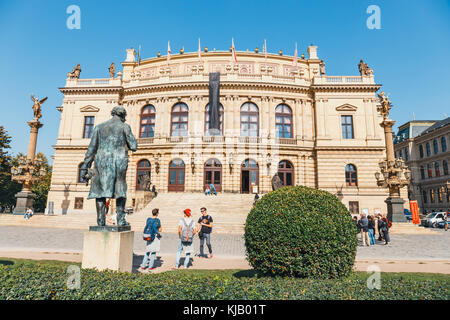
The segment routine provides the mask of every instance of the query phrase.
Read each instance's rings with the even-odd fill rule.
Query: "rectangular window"
[[[74,203],[74,209],[83,209],[83,200],[85,200],[81,197],[76,197]]]
[[[406,147],[405,150],[405,161],[409,161],[409,147]]]
[[[342,131],[342,135],[343,139],[354,139],[353,124],[353,119],[351,115],[342,115],[341,118]]]
[[[94,127],[94,121],[95,117],[93,116],[85,116],[84,119],[84,123],[83,138],[88,139],[92,137],[92,135]]]

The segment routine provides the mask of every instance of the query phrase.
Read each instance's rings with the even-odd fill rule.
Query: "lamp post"
[[[396,122],[388,118],[390,109],[393,106],[386,95],[382,92],[378,95],[381,105],[377,108],[383,117],[383,121],[379,125],[384,128],[386,148],[386,159],[379,162],[380,172],[376,172],[375,175],[378,186],[389,189],[389,196],[385,201],[387,205],[387,215],[389,220],[395,222],[406,222],[403,210],[403,205],[404,201],[400,196],[400,189],[405,186],[409,185],[411,178],[411,172],[402,159],[395,159],[394,152],[394,148],[392,136],[392,127]]]
[[[36,145],[37,141],[38,131],[43,125],[39,120],[42,116],[41,111],[41,106],[47,98],[41,100],[37,99],[32,94],[34,116],[33,120],[27,122],[30,127],[30,135],[27,155],[19,158],[19,166],[11,168],[12,180],[16,181],[22,185],[22,190],[16,194],[16,204],[13,214],[24,214],[27,208],[28,207],[32,208],[35,195],[31,191],[32,185],[42,180],[46,173],[46,171],[42,166],[42,161],[35,158]]]

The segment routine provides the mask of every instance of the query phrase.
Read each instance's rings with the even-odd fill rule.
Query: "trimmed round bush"
[[[266,194],[254,205],[247,218],[245,228],[245,240],[247,260],[255,270],[268,274],[288,276],[316,278],[337,278],[347,276],[351,271],[355,260],[357,245],[357,230],[347,209],[336,196],[328,192],[303,186],[285,187]]]

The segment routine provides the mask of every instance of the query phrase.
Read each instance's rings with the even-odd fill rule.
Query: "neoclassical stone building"
[[[410,200],[417,200],[420,214],[425,214],[431,212],[450,211],[450,172],[449,168],[450,158],[450,149],[447,147],[450,140],[450,117],[439,121],[416,120],[408,122],[399,127],[399,130],[394,141],[395,157],[404,159],[407,165],[411,170],[412,179],[408,189],[408,196]]]
[[[171,56],[170,60],[162,56],[136,61],[136,51],[128,48],[126,59],[122,64],[123,70],[108,78],[82,79],[70,72],[65,86],[60,89],[64,96],[62,104],[58,109],[61,113],[59,133],[55,148],[53,176],[48,201],[53,202],[55,214],[77,211],[95,211],[94,201],[86,201],[89,188],[80,180],[79,171],[94,126],[109,119],[111,109],[118,104],[124,105],[128,113],[127,119],[138,141],[138,151],[129,154],[128,181],[128,206],[136,205],[143,194],[139,176],[149,175],[158,192],[203,192],[205,185],[213,183],[217,191],[232,193],[263,193],[271,191],[271,178],[278,173],[284,185],[303,185],[323,189],[337,195],[352,213],[385,211],[387,191],[378,187],[374,174],[381,159],[385,157],[385,142],[375,92],[382,86],[375,83],[373,73],[360,72],[359,76],[326,76],[324,62],[317,56],[317,46],[308,46],[308,58],[302,57],[295,63],[293,57],[276,54],[265,55],[257,52],[237,52],[237,64],[229,51],[203,52],[200,57],[197,53],[182,53]],[[220,72],[220,135],[212,135],[208,132],[209,72]]]

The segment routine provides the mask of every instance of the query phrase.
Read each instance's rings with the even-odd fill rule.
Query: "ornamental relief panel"
[[[141,75],[142,77],[146,78],[155,77],[157,76],[157,72],[156,67],[150,67],[152,68],[148,68],[140,69]]]
[[[217,61],[209,63],[209,72],[215,72],[226,73],[226,66],[230,63],[227,61]]]

